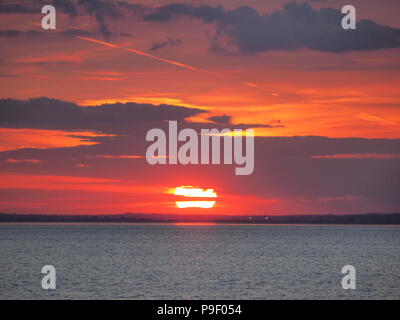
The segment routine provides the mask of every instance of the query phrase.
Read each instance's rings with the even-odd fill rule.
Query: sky
[[[0,210],[8,213],[57,214],[171,213],[178,214],[346,214],[372,212],[387,213],[400,211],[400,27],[398,0],[351,0],[357,12],[357,30],[341,29],[341,8],[350,2],[339,0],[206,0],[194,1],[130,0],[111,1],[93,0],[17,1],[2,0],[0,6]],[[255,165],[253,175],[235,176],[234,165],[149,165],[144,157],[147,149],[146,134],[151,128],[166,128],[169,120],[177,120],[179,129],[228,128],[253,128],[255,132]],[[190,186],[214,192],[212,208],[179,208],[177,202],[185,198],[172,190],[181,186]],[[56,7],[56,30],[43,30],[41,7],[50,3]]]

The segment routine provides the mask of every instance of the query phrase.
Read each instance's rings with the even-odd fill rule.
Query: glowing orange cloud
[[[93,191],[113,193],[127,193],[154,194],[158,189],[158,187],[142,185],[136,185],[113,179],[108,179],[72,176],[56,176],[34,175],[0,173],[0,189],[5,189],[9,188],[18,189],[26,189],[61,190],[70,190]]]
[[[80,79],[89,80],[93,80],[110,81],[119,81],[124,79],[120,78],[104,77],[87,76],[85,77],[79,77]]]
[[[106,134],[96,133],[97,132],[77,131],[47,130],[41,129],[24,129],[4,128],[0,128],[0,151],[14,150],[22,148],[38,148],[42,149],[64,147],[73,147],[83,145],[94,145],[98,143],[89,139],[93,137],[107,136]]]
[[[4,161],[10,163],[42,163],[43,161],[44,160],[34,159],[19,159],[7,158],[9,159],[5,159]]]

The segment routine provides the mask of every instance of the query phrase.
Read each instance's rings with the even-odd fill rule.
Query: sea
[[[287,299],[400,299],[400,226],[278,225],[148,224],[0,224],[0,299],[185,299],[228,299],[232,300],[255,299],[264,300]],[[46,265],[54,266],[56,288],[51,290],[42,289],[42,268]],[[346,274],[342,272],[342,267],[352,265],[355,272],[355,289],[343,289],[342,282]]]

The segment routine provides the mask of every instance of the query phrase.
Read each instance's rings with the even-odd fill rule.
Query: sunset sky
[[[226,214],[343,214],[373,212],[400,212],[400,2],[396,0],[355,0],[349,1],[357,10],[357,30],[341,29],[341,9],[349,0],[196,0],[131,0],[109,1],[96,0],[14,1],[2,0],[0,8],[0,212],[13,213],[79,214],[142,213]],[[168,127],[167,120],[178,120],[178,128],[251,128],[255,129],[255,170],[251,176],[235,176],[234,165],[149,165],[145,160],[147,130]],[[205,190],[204,200],[215,202],[212,208],[180,208],[176,202],[188,197],[173,191],[178,186],[191,186]],[[43,30],[41,7],[52,2],[57,10],[57,30]]]

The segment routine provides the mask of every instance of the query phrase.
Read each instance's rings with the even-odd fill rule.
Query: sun
[[[168,192],[174,195],[181,197],[195,198],[197,199],[181,201],[176,201],[175,203],[178,208],[200,208],[209,209],[214,207],[217,201],[213,200],[207,200],[203,198],[217,198],[218,196],[214,189],[203,189],[198,187],[188,186],[181,186],[172,189]]]
[[[176,206],[179,208],[202,208],[206,209],[213,208],[216,203],[216,201],[176,201]]]

